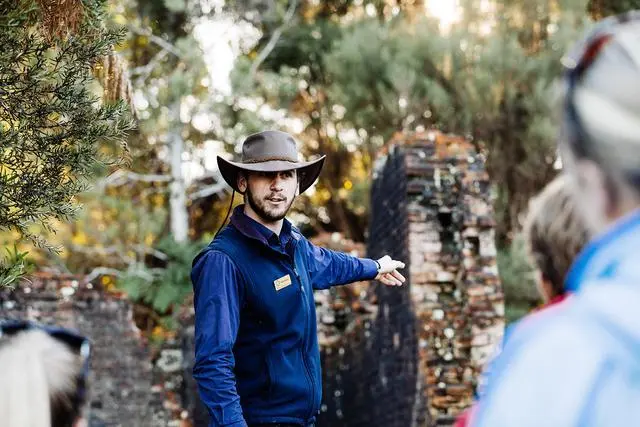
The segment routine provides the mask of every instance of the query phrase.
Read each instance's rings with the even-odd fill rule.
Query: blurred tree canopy
[[[472,137],[488,157],[488,168],[496,188],[499,242],[508,243],[529,198],[543,187],[555,174],[555,131],[552,108],[553,83],[560,74],[560,57],[587,22],[586,1],[578,0],[537,2],[535,8],[522,1],[460,1],[458,18],[444,31],[438,20],[427,15],[424,2],[295,2],[276,2],[270,11],[261,11],[266,16],[280,16],[258,22],[263,35],[254,50],[238,60],[234,73],[235,93],[253,97],[277,110],[283,109],[296,119],[294,132],[305,145],[306,155],[327,154],[325,170],[304,211],[311,227],[321,230],[338,231],[357,241],[364,241],[367,227],[368,176],[376,153],[394,132],[431,128]],[[241,2],[240,16],[264,16],[246,11],[254,3]]]
[[[62,86],[33,102],[39,120],[0,119],[4,140],[25,145],[17,151],[2,146],[0,215],[16,215],[16,208],[3,209],[9,196],[33,207],[23,211],[31,222],[53,219],[57,236],[38,228],[31,236],[43,236],[64,248],[59,255],[40,251],[38,262],[66,271],[113,277],[141,306],[160,316],[171,315],[189,292],[188,261],[221,224],[230,198],[215,166],[215,154],[237,155],[244,136],[266,128],[280,128],[296,135],[306,156],[328,155],[320,181],[294,205],[293,220],[307,233],[338,232],[357,243],[367,240],[370,177],[377,154],[394,133],[432,128],[467,136],[487,155],[487,166],[494,185],[501,269],[509,301],[525,310],[536,303],[528,281],[519,279],[527,261],[510,245],[528,202],[556,173],[554,85],[560,74],[560,57],[590,21],[640,5],[638,1],[586,0],[546,0],[533,3],[522,0],[460,0],[450,16],[436,16],[442,0],[226,0],[144,0],[84,1],[83,25],[73,26],[75,14],[58,14],[59,22],[37,12],[52,1],[14,2],[0,0],[1,10],[10,11],[0,19],[4,51],[0,55],[0,80],[18,72],[33,80],[29,95],[35,98],[37,88]],[[112,158],[128,126],[119,97],[133,102],[138,128],[128,134],[128,164],[97,168],[94,159]],[[12,115],[28,111],[1,86],[0,110],[11,104]],[[4,167],[10,157],[26,166],[21,186],[4,189],[20,175]],[[229,43],[236,58],[212,58],[211,45]],[[233,61],[228,90],[218,88],[223,62]],[[25,267],[22,246],[12,251],[13,274]],[[23,47],[35,42],[29,61],[15,61],[17,49]],[[74,222],[67,221],[76,200],[86,207]],[[56,33],[61,28],[71,29],[83,37],[65,38]],[[25,232],[24,221],[14,220],[10,229]],[[99,177],[95,187],[84,193],[88,179]],[[0,240],[11,243],[17,235],[2,233]],[[36,176],[59,189],[48,192]],[[34,71],[40,54],[47,66]],[[34,190],[45,198],[21,197]],[[60,132],[68,132],[66,143],[60,143]],[[95,96],[109,102],[93,104]],[[44,162],[46,155],[60,161]],[[127,34],[118,38],[122,26]]]

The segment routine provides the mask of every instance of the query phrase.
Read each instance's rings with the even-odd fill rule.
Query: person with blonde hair
[[[565,303],[517,326],[497,360],[486,391],[472,425],[497,427],[506,426],[578,426],[582,427],[640,425],[640,233],[640,11],[634,11],[599,22],[574,51],[564,58],[566,91],[563,96],[563,131],[560,145],[565,172],[569,178],[571,191],[593,238],[574,262],[565,280],[565,288],[573,295]]]
[[[567,175],[561,174],[556,177],[538,194],[530,200],[528,211],[525,218],[522,233],[527,251],[536,275],[535,282],[544,304],[535,310],[535,314],[528,316],[529,320],[533,319],[540,313],[565,301],[569,295],[563,284],[573,262],[586,245],[589,239],[588,229],[571,192],[571,183]],[[465,427],[469,425],[472,416],[478,411],[477,404],[460,414],[454,427]],[[512,327],[508,327],[504,334],[502,348],[509,338]],[[490,375],[490,366],[483,376]]]
[[[81,415],[86,399],[86,382],[90,349],[90,345],[88,340],[70,331],[60,328],[40,326],[34,323],[17,321],[0,322],[0,424],[4,427],[77,427],[85,425]]]
[[[565,279],[574,260],[589,240],[589,233],[588,229],[571,192],[571,183],[567,175],[561,174],[553,180],[537,195],[529,203],[529,209],[524,222],[523,233],[527,249],[537,276],[535,281],[546,307],[562,301],[566,298]]]

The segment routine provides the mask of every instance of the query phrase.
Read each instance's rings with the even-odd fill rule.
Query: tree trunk
[[[175,124],[170,133],[170,165],[172,180],[170,186],[170,218],[171,232],[176,242],[183,242],[187,241],[188,235],[188,214],[187,207],[186,188],[182,171],[182,154],[184,150],[184,145],[180,130],[180,101],[178,100],[173,105],[171,109],[171,122]]]

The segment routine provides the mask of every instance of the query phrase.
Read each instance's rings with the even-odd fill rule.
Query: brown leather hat
[[[238,176],[240,170],[264,172],[275,172],[291,170],[297,170],[300,182],[300,193],[302,193],[312,185],[319,175],[324,162],[325,156],[310,162],[298,162],[298,153],[295,139],[290,135],[284,132],[273,130],[268,130],[248,136],[244,141],[242,148],[242,157],[240,162],[228,161],[217,155],[217,162],[222,176],[225,180],[235,191],[240,192],[237,186]]]

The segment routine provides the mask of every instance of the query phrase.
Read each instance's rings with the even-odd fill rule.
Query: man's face
[[[254,212],[263,220],[268,223],[279,221],[285,217],[295,198],[298,187],[298,181],[295,169],[290,171],[272,172],[249,172],[246,176],[239,179],[239,188],[245,195],[245,201]]]

